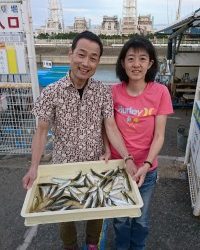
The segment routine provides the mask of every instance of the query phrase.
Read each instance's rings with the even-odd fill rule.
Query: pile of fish
[[[92,208],[101,207],[122,206],[133,205],[136,203],[133,199],[129,194],[131,187],[126,171],[118,167],[115,169],[107,170],[107,171],[100,173],[97,172],[92,169],[87,173],[83,175],[81,170],[76,177],[68,179],[53,177],[50,183],[38,183],[38,192],[35,196],[33,200],[30,212],[60,211],[61,210],[73,209]]]

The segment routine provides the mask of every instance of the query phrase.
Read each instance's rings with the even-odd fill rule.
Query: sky
[[[91,19],[91,25],[100,25],[102,21],[104,15],[110,16],[117,15],[118,19],[122,18],[122,12],[123,0],[70,0],[72,1],[65,0],[61,0],[61,4],[63,8],[64,23],[66,27],[67,26],[73,25],[74,17],[85,17],[86,20]],[[154,18],[154,28],[159,29],[164,27],[175,22],[176,13],[178,6],[178,0],[137,0],[137,5],[138,15],[144,15],[151,14]],[[33,21],[34,28],[44,25],[48,17],[48,0],[31,0],[31,5]],[[181,7],[181,17],[184,17],[192,13],[196,9],[200,8],[200,0],[182,0]]]

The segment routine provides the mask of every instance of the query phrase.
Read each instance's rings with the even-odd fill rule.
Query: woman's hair
[[[128,83],[129,79],[128,75],[127,75],[125,70],[122,64],[124,62],[127,52],[130,48],[135,49],[140,49],[145,50],[148,54],[151,62],[151,60],[153,60],[153,64],[152,65],[148,70],[145,76],[145,81],[147,82],[154,81],[156,74],[158,70],[158,62],[156,52],[154,47],[150,41],[144,37],[137,35],[136,35],[125,43],[118,57],[116,65],[116,74],[119,79]]]

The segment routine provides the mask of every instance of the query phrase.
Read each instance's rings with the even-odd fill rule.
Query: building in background
[[[101,25],[92,25],[92,20],[90,19],[87,20],[86,17],[75,17],[73,26],[68,26],[64,27],[63,14],[60,0],[49,0],[49,16],[46,25],[41,26],[39,29],[35,29],[35,34],[36,38],[40,33],[56,34],[61,33],[67,33],[74,32],[79,33],[85,30],[89,30],[93,32],[98,35],[100,34],[109,36],[116,35],[124,35],[126,36],[131,34],[138,33],[146,35],[146,34],[153,33],[153,18],[150,14],[148,15],[141,15],[137,16],[137,0],[123,0],[123,10],[122,17],[119,22],[118,16],[103,16],[103,19]]]
[[[74,32],[79,33],[84,31],[88,29],[87,26],[87,22],[85,18],[86,17],[75,17],[74,22]]]
[[[137,0],[123,0],[123,10],[122,19],[121,28],[121,32],[123,35],[127,35],[131,34],[136,33],[138,32],[137,27],[138,24],[137,19]]]
[[[153,33],[153,19],[150,14],[148,15],[141,15],[143,16],[139,15],[138,18],[138,29],[140,34],[146,35],[152,33]]]
[[[54,33],[56,34],[64,32],[64,24],[63,13],[62,9],[61,2],[60,0],[49,0],[49,14],[47,22],[45,28],[45,33],[49,33],[50,34]]]
[[[103,20],[102,22],[101,29],[100,33],[104,35],[108,35],[109,36],[114,35],[118,35],[119,33],[119,24],[118,17],[116,16],[110,16],[112,17],[107,16],[103,16]]]

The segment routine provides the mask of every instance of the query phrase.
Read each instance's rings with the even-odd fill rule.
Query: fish
[[[83,207],[83,208],[87,208],[91,207],[93,200],[93,196],[92,195],[88,196],[88,197]]]
[[[119,206],[126,206],[130,204],[126,201],[118,198],[117,198],[113,196],[109,196],[110,199],[114,205]]]
[[[62,184],[66,183],[67,180],[68,182],[68,179],[58,178],[59,177],[54,177],[51,179],[53,183],[58,184]]]
[[[72,181],[76,181],[81,177],[82,173],[82,172],[81,170],[78,174],[78,175],[71,179]]]
[[[51,195],[51,199],[56,199],[61,196],[63,195],[64,191],[64,189],[61,189],[57,188],[57,190]]]
[[[49,185],[40,185],[39,188],[39,193],[41,197],[42,201],[45,197],[47,197],[51,188],[51,186]]]
[[[30,211],[35,211],[37,208],[39,204],[39,200],[38,196],[35,196],[33,199],[32,205]]]
[[[132,189],[130,184],[128,175],[126,171],[124,170],[123,169],[123,173],[125,177],[125,179],[124,184],[127,191],[131,191],[131,189]]]
[[[102,187],[98,187],[97,192],[98,199],[100,203],[100,206],[102,206],[104,198],[104,193],[102,189],[100,188]]]
[[[91,208],[94,208],[98,206],[98,198],[96,194],[94,195],[93,196],[93,200],[92,201]]]
[[[80,198],[79,197],[72,187],[69,187],[69,191],[71,196],[72,197],[77,201],[81,202],[82,199]]]
[[[126,192],[122,192],[122,196],[123,194],[129,204],[135,205],[136,203],[132,197],[127,193]]]
[[[57,211],[72,209],[104,207],[132,205],[137,204],[128,192],[131,191],[131,187],[128,176],[125,170],[118,167],[114,169],[110,169],[100,173],[95,171],[91,168],[89,173],[83,174],[81,170],[74,178],[68,178],[52,177],[51,182],[47,183],[38,183],[38,191],[34,197],[30,210],[32,212]]]
[[[48,194],[48,196],[50,199],[52,195],[53,197],[53,194],[57,191],[58,187],[57,185],[52,185],[52,188],[51,186],[50,190]]]
[[[92,169],[90,169],[91,173],[96,176],[100,178],[100,179],[104,177],[104,175],[100,173],[98,173]]]
[[[91,185],[93,186],[95,184],[95,180],[93,176],[91,174],[87,173],[86,176],[86,177],[90,184]]]
[[[76,187],[80,187],[83,186],[84,188],[85,184],[85,180],[86,176],[84,175],[77,180],[73,182],[72,181],[72,185]]]

